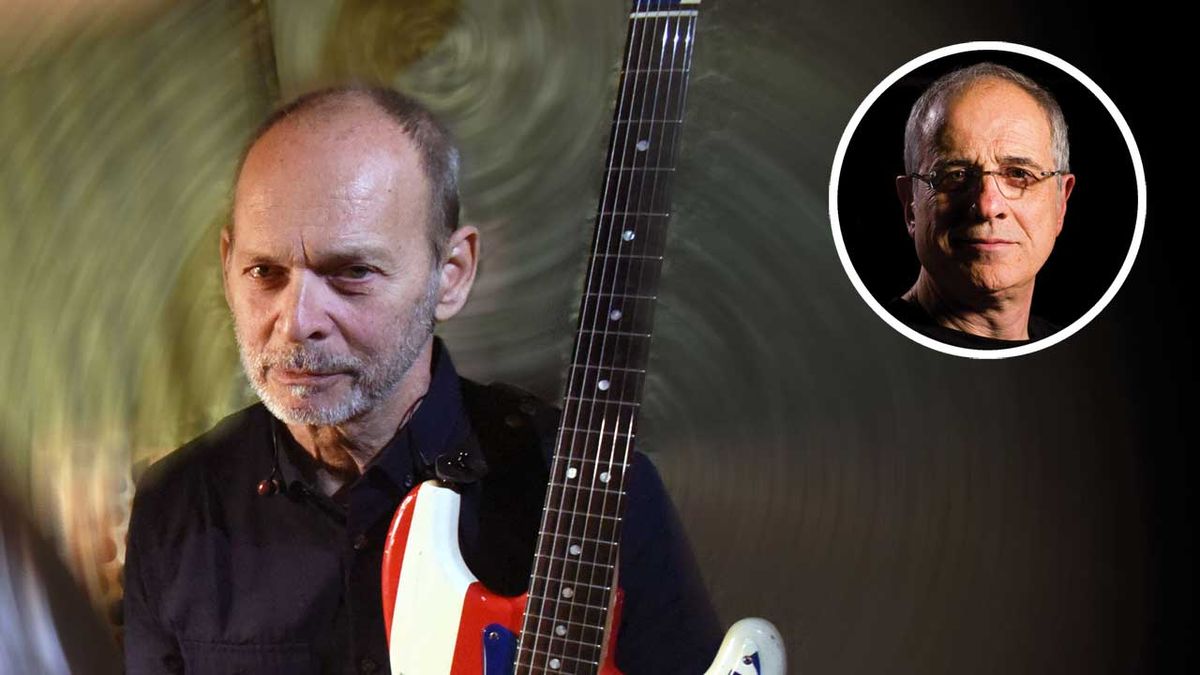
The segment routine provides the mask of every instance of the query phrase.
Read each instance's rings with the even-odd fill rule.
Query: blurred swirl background
[[[1159,113],[1139,95],[1137,75],[1165,54],[1108,48],[1129,27],[1040,2],[976,6],[848,1],[815,8],[780,0],[704,0],[641,438],[676,500],[722,617],[762,614],[781,626],[795,673],[1148,672],[1186,652],[1178,582],[1191,588],[1182,397],[1195,373],[1189,343],[1161,317],[1183,300],[1170,249],[1154,229],[1168,207],[1151,208],[1142,255],[1123,291],[1100,318],[1063,345],[1017,360],[974,362],[930,352],[896,334],[863,304],[840,267],[828,224],[827,188],[835,147],[858,102],[895,67],[930,49],[971,39],[1005,39],[1049,50],[1091,74],[1122,109],[1140,142],[1152,185],[1161,153],[1150,125]],[[216,243],[241,145],[275,103],[317,86],[352,79],[389,82],[421,99],[446,120],[463,145],[465,219],[483,228],[483,275],[463,315],[440,328],[462,372],[476,379],[512,381],[553,400],[559,397],[595,203],[627,8],[619,0],[315,0],[308,2],[137,0],[11,1],[0,4],[0,303],[0,487],[28,507],[97,611],[119,626],[120,568],[133,481],[143,467],[253,399],[241,375],[220,285]]]

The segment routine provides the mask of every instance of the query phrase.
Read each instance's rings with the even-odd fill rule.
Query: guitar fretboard
[[[628,464],[633,445],[649,353],[654,312],[671,204],[671,193],[694,44],[698,0],[635,0],[631,11],[624,58],[574,350],[563,405],[563,414],[553,461],[516,663],[516,673],[596,673],[606,639],[606,624],[613,593]]]

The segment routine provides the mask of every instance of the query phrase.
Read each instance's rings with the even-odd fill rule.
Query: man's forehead
[[[1049,117],[1042,107],[1030,94],[1014,84],[1003,80],[985,79],[970,86],[944,103],[943,122],[932,146],[935,151],[952,154],[956,151],[985,150],[1000,154],[1023,157],[1033,155],[1040,160],[1048,160],[1052,152],[1052,130]]]
[[[262,235],[274,233],[286,237],[286,231],[295,227],[314,227],[364,230],[394,224],[402,227],[411,220],[424,223],[428,209],[429,187],[417,153],[410,140],[396,124],[369,110],[349,110],[336,114],[324,114],[313,119],[285,120],[261,136],[248,153],[236,183],[232,224],[236,229],[269,228]]]

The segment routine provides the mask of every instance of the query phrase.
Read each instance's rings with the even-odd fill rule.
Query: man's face
[[[1075,177],[1041,179],[1020,194],[994,176],[986,175],[956,193],[936,192],[925,181],[901,178],[901,196],[912,200],[904,209],[920,263],[942,292],[962,301],[1032,287],[1035,276],[1049,256],[1062,226],[1067,202]],[[1062,168],[1054,166],[1050,125],[1047,115],[1034,99],[1016,85],[1000,80],[982,80],[947,102],[944,125],[938,137],[931,139],[919,171],[923,173],[961,169],[989,171],[1018,169],[1037,174]]]
[[[236,187],[233,239],[223,241],[225,283],[242,361],[250,383],[271,412],[288,424],[338,424],[370,410],[390,396],[430,340],[440,281],[426,235],[430,188],[409,140],[372,111],[349,110],[327,119],[286,121],[266,133],[249,153]]]

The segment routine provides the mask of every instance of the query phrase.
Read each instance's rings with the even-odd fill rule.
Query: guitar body
[[[505,597],[489,591],[469,570],[458,546],[459,495],[433,480],[414,487],[397,509],[388,532],[382,568],[383,602],[392,672],[397,675],[510,675],[513,671],[517,640],[528,596]],[[610,660],[615,651],[615,631],[611,632],[608,652],[599,669],[600,675],[621,675]],[[614,623],[620,622],[620,592],[612,613]]]

